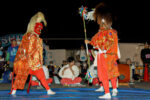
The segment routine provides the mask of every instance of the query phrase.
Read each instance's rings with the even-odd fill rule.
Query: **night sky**
[[[0,36],[3,36],[7,34],[25,33],[26,31],[27,25],[30,19],[33,15],[39,11],[42,11],[45,15],[46,19],[48,22],[48,26],[44,28],[41,37],[45,39],[46,38],[79,38],[84,38],[83,25],[82,19],[78,13],[78,9],[81,5],[89,7],[88,8],[88,10],[95,7],[97,4],[104,1],[105,2],[112,8],[114,17],[113,26],[113,28],[117,30],[118,32],[119,42],[123,42],[136,43],[142,42],[142,43],[146,42],[150,43],[149,30],[149,17],[150,19],[149,12],[149,5],[148,0],[143,1],[133,0],[54,0],[56,1],[49,0],[49,3],[48,1],[44,2],[35,1],[31,3],[29,1],[11,2],[9,1],[1,3],[0,9],[1,15],[0,14],[1,21]],[[83,40],[68,40],[64,41],[60,40],[51,40],[47,41],[43,41],[47,44],[50,45],[50,48],[74,48],[80,46],[83,42]],[[89,39],[98,31],[98,27],[97,23],[93,22],[87,22],[86,20],[87,30],[87,36]]]

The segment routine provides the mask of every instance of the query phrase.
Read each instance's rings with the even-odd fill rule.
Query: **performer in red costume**
[[[85,40],[85,43],[90,44],[98,49],[99,51],[96,58],[97,60],[97,67],[98,77],[100,81],[101,81],[105,91],[105,93],[104,95],[99,97],[100,98],[106,98],[110,99],[111,97],[109,89],[109,80],[111,80],[112,86],[113,87],[112,94],[114,96],[116,96],[118,92],[117,89],[117,78],[119,75],[118,68],[116,60],[118,59],[118,41],[117,34],[116,30],[115,30],[111,28],[112,22],[112,16],[110,12],[109,11],[108,7],[104,4],[100,4],[96,6],[93,16],[94,16],[94,20],[99,24],[100,28],[99,32],[92,37],[91,41],[87,40]]]
[[[32,75],[35,75],[42,84],[46,89],[47,90],[47,94],[54,94],[56,93],[52,91],[48,85],[44,74],[42,66],[43,66],[43,49],[42,40],[39,36],[41,33],[42,28],[43,30],[43,24],[40,22],[43,22],[46,27],[47,23],[45,19],[44,14],[41,12],[39,12],[33,16],[30,21],[28,25],[27,31],[23,37],[16,55],[14,63],[14,71],[13,71],[16,75],[14,83],[12,81],[12,88],[11,93],[12,95],[16,94],[16,90],[19,89],[24,89],[25,84],[28,76],[30,74],[32,78]]]

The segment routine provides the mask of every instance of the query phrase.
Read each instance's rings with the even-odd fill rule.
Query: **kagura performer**
[[[85,40],[85,43],[90,44],[95,47],[99,50],[99,54],[98,52],[96,59],[97,59],[97,67],[98,77],[99,79],[102,83],[102,88],[104,88],[105,92],[105,94],[104,95],[99,97],[100,98],[111,98],[110,92],[109,89],[109,80],[111,80],[112,85],[113,89],[112,92],[112,96],[116,96],[118,92],[117,89],[117,78],[119,75],[117,63],[116,61],[118,60],[118,41],[117,34],[116,30],[115,30],[111,28],[112,22],[112,17],[110,11],[109,13],[107,6],[103,4],[100,4],[96,6],[93,16],[95,21],[99,24],[100,28],[99,32],[92,37],[91,41],[87,40]]]
[[[25,84],[28,76],[30,74],[31,76],[34,75],[39,79],[42,84],[46,89],[47,90],[47,94],[56,94],[50,88],[47,83],[46,80],[43,70],[42,65],[43,67],[43,49],[42,40],[39,36],[41,33],[42,28],[43,30],[43,24],[40,22],[43,22],[46,27],[47,23],[45,19],[44,14],[41,12],[39,12],[33,16],[30,21],[27,28],[27,31],[23,37],[16,55],[14,63],[14,74],[16,74],[15,80],[14,83],[12,81],[12,88],[11,93],[12,95],[16,94],[16,90],[19,89],[24,89]]]

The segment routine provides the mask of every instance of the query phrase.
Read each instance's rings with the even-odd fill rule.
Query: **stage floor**
[[[11,92],[8,90],[1,90],[0,93],[0,100],[31,100],[40,100],[40,99],[44,100],[48,99],[53,100],[103,100],[105,99],[100,99],[97,97],[104,94],[99,92],[94,92],[95,88],[54,88],[51,90],[53,90],[57,93],[54,95],[46,95],[46,91],[44,89],[40,89],[30,90],[30,92],[31,93],[27,94],[26,90],[20,91],[18,90],[16,95],[14,96],[12,96],[7,93]],[[139,89],[127,88],[121,88],[120,87],[118,96],[112,98],[111,100],[150,100],[150,90]]]

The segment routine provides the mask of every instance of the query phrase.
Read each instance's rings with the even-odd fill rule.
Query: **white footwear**
[[[97,92],[104,92],[104,89],[102,85],[101,87],[95,90]]]
[[[48,95],[52,95],[57,94],[50,89],[48,91],[47,89],[47,93]]]
[[[15,95],[16,94],[16,90],[12,90],[12,91],[11,95]]]
[[[111,97],[110,93],[107,93],[102,96],[99,96],[99,98],[107,99],[111,99]]]
[[[117,96],[118,92],[118,90],[117,89],[113,89],[112,92],[112,96]]]

